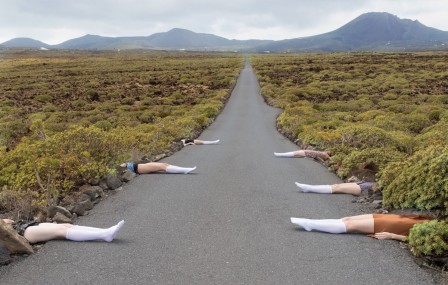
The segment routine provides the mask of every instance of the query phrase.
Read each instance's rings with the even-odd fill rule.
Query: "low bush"
[[[424,210],[439,209],[443,215],[448,215],[448,147],[443,145],[429,145],[425,149],[417,151],[412,155],[403,160],[390,163],[380,171],[379,182],[383,189],[383,202],[385,206],[397,208],[414,208]]]
[[[407,238],[411,250],[415,256],[430,255],[434,256],[438,256],[442,255],[448,251],[448,222],[434,220],[432,221],[414,225],[411,229],[409,235]]]

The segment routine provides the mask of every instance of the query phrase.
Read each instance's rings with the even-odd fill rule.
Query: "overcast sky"
[[[316,35],[334,30],[366,12],[387,12],[406,19],[417,20],[427,26],[448,31],[447,13],[448,9],[448,1],[443,0],[270,0],[104,0],[0,0],[0,43],[18,37],[27,37],[42,41],[48,44],[58,44],[68,40],[90,34],[113,37],[128,36],[148,36],[155,33],[168,31],[173,28],[183,28],[199,33],[210,33],[230,39],[265,39],[278,40]]]

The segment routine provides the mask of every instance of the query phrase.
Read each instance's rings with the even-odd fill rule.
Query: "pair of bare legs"
[[[291,222],[299,226],[307,231],[318,231],[330,233],[352,233],[373,234],[373,237],[379,239],[388,239],[403,240],[406,236],[398,235],[393,233],[385,232],[374,233],[374,219],[372,214],[364,214],[366,215],[361,215],[345,217],[341,219],[317,219],[291,218]]]
[[[294,182],[303,192],[308,193],[333,194],[350,194],[355,196],[359,196],[362,191],[366,190],[371,189],[374,183],[368,182],[364,182],[360,184],[356,183],[344,183],[328,185],[311,185]]]
[[[221,141],[219,140],[220,139],[211,141],[209,140],[205,140],[193,139],[195,140],[187,139],[182,139],[181,141],[183,145],[183,146],[190,145],[208,145],[217,144]]]
[[[79,226],[66,223],[61,224],[49,223],[42,223],[26,228],[23,236],[31,243],[43,242],[55,239],[65,239],[75,241],[104,240],[103,241],[111,242],[115,237],[117,233],[124,223],[124,221],[120,221],[119,223],[109,228],[102,228]],[[7,224],[11,224],[15,221],[8,219],[3,219]]]
[[[186,168],[188,167],[181,167],[173,165],[167,164],[169,163],[151,162],[147,162],[149,163],[144,163],[138,164],[138,173],[141,174],[155,173],[159,172],[174,173],[178,173],[187,174],[192,171],[196,169],[196,167]],[[120,165],[120,166],[124,168],[126,167],[130,170],[135,172],[135,168],[134,170],[133,167],[132,163],[124,163]]]

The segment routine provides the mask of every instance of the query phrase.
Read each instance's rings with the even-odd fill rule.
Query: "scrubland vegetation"
[[[284,110],[277,120],[279,129],[302,146],[330,150],[334,153],[330,167],[343,179],[353,175],[362,174],[378,181],[383,195],[383,205],[390,208],[430,210],[438,214],[441,219],[447,219],[448,210],[448,53],[340,53],[336,54],[304,54],[258,55],[251,58],[261,86],[261,92],[267,102]],[[435,253],[440,255],[448,251],[448,225],[441,222],[415,227],[416,234],[410,237],[416,255]],[[435,224],[439,229],[438,239],[429,244],[423,241],[421,233],[429,232],[425,228],[434,228]]]
[[[182,138],[193,136],[211,123],[221,110],[243,65],[243,57],[239,54],[152,52],[85,52],[79,51],[23,52],[4,52],[0,58],[0,213],[22,208],[48,206],[86,182],[109,175],[120,162],[164,153]],[[261,92],[268,103],[284,110],[278,118],[279,130],[305,147],[331,150],[334,154],[330,168],[342,178],[367,172],[380,183],[384,206],[392,208],[410,208],[435,211],[443,220],[448,213],[448,53],[341,53],[337,54],[253,55],[251,59],[261,85]],[[417,227],[409,239],[415,254],[444,254],[447,250],[448,227],[443,221]],[[428,246],[429,231],[439,239]]]
[[[177,140],[191,136],[210,124],[221,110],[243,65],[242,55],[214,53],[125,52],[34,52],[24,51],[3,54],[0,63],[0,170],[0,211],[8,211],[15,207],[34,206],[47,206],[82,184],[109,175],[119,163],[131,159],[137,160],[167,152]]]

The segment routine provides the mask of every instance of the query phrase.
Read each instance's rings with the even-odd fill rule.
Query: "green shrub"
[[[28,131],[27,126],[24,121],[18,120],[13,121],[4,123],[0,123],[0,145],[7,145],[11,144],[19,138]]]
[[[73,107],[77,108],[81,108],[87,105],[88,103],[87,101],[82,99],[79,99],[72,102]]]
[[[110,172],[111,167],[120,155],[122,146],[120,138],[95,128],[78,128],[73,130],[57,134],[43,141],[25,141],[14,149],[0,158],[1,165],[7,165],[0,170],[0,184],[7,185],[11,190],[31,189],[43,191],[42,186],[39,182],[39,178],[45,189],[51,189],[60,193],[65,193],[80,183],[86,182],[93,178],[101,178]]]
[[[93,101],[98,101],[100,96],[99,95],[98,91],[91,89],[92,90],[88,90],[85,94],[85,96],[88,100]]]
[[[0,102],[0,106],[14,106],[15,104],[15,100],[10,99],[6,99],[1,101]]]
[[[383,188],[383,202],[385,206],[391,206],[397,208],[415,208],[423,210],[436,209],[441,209],[444,214],[448,214],[448,147],[444,146],[430,145],[425,149],[418,151],[414,154],[401,162],[396,162],[388,164],[380,173],[380,177],[379,181]]]
[[[384,130],[380,128],[366,125],[348,125],[337,129],[337,131],[340,135],[339,139],[339,143],[344,146],[359,148],[392,148],[400,146],[400,141],[391,134]]]
[[[46,105],[42,107],[42,111],[45,112],[55,112],[57,111],[57,107],[54,105],[50,103],[46,104]]]
[[[432,221],[414,225],[411,229],[407,240],[412,251],[415,256],[429,255],[438,256],[445,254],[448,250],[448,224],[443,221],[432,220]]]
[[[337,172],[338,176],[346,178],[353,170],[362,169],[368,169],[375,173],[380,169],[384,168],[387,165],[392,162],[401,161],[407,156],[403,153],[398,151],[391,148],[384,147],[382,148],[375,148],[357,149],[353,148],[345,154],[341,156],[335,156],[331,159],[340,166]]]
[[[317,146],[322,149],[326,149],[335,146],[336,144],[335,142],[340,140],[340,133],[334,131],[344,122],[334,119],[332,120],[328,120],[315,122],[315,123],[303,126],[303,128],[299,135],[297,136],[300,141],[305,144]]]
[[[421,134],[416,137],[415,141],[418,149],[424,149],[430,145],[448,145],[448,121],[440,121],[435,124],[423,130]]]
[[[108,121],[106,120],[102,120],[97,122],[93,125],[96,127],[104,131],[108,131],[109,130],[112,128],[112,124]]]
[[[53,97],[52,96],[47,94],[48,95],[38,95],[33,99],[38,102],[43,103],[51,102],[53,99]]]

